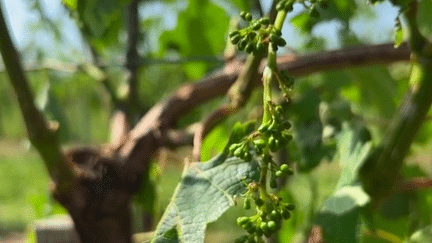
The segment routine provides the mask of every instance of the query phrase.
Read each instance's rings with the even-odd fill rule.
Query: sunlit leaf
[[[185,170],[181,180],[177,187],[170,203],[165,212],[164,216],[159,224],[152,242],[204,242],[205,230],[207,224],[216,220],[228,209],[236,204],[232,196],[243,194],[246,190],[243,180],[250,182],[253,180],[257,181],[259,177],[259,167],[256,161],[249,162],[233,157],[227,159],[225,154],[221,154],[208,162],[200,163],[193,163]]]
[[[234,196],[240,195],[246,191],[245,183],[259,180],[259,166],[256,161],[246,162],[236,157],[228,157],[227,152],[229,145],[240,141],[244,136],[252,131],[253,127],[253,123],[249,123],[243,124],[237,123],[234,127],[226,146],[224,152],[206,162],[201,163],[197,162],[191,164],[185,168],[181,180],[178,184],[170,203],[157,227],[155,235],[151,242],[159,243],[162,242],[194,242],[198,243],[204,241],[205,231],[207,224],[216,220],[227,210],[235,204]]]

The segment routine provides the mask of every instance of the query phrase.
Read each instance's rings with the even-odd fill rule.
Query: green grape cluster
[[[249,26],[243,29],[230,32],[229,34],[230,42],[235,45],[237,45],[238,50],[243,50],[249,54],[253,53],[255,55],[261,55],[266,53],[268,49],[268,45],[271,44],[274,49],[277,50],[278,46],[282,47],[286,45],[286,41],[281,37],[282,34],[280,30],[275,29],[273,25],[270,25],[270,20],[267,16],[260,19],[253,19],[250,13],[245,12],[241,12],[240,16],[246,21],[249,22]]]
[[[241,142],[232,144],[229,149],[230,153],[237,157],[244,159],[246,161],[250,161],[253,155],[261,157],[262,164],[266,166],[261,169],[266,169],[269,176],[269,184],[270,188],[277,188],[277,183],[276,179],[286,177],[294,174],[294,170],[286,164],[278,165],[274,162],[271,152],[275,152],[285,146],[292,140],[292,136],[289,132],[291,125],[288,121],[284,119],[283,109],[281,106],[269,103],[271,118],[269,122],[260,126],[256,132],[245,138]],[[274,194],[268,193],[265,185],[255,182],[246,185],[248,189],[245,195],[243,205],[245,209],[251,209],[254,202],[257,214],[250,217],[242,217],[238,218],[238,224],[250,234],[237,239],[237,242],[262,242],[262,235],[268,237],[277,231],[280,228],[282,219],[289,219],[291,215],[289,211],[294,209],[294,205],[285,203]]]
[[[260,187],[257,183],[250,183],[248,186],[248,190],[246,193],[244,203],[244,209],[251,209],[251,201],[254,201],[255,207],[257,214],[249,217],[244,216],[237,219],[237,224],[249,233],[248,235],[244,235],[236,239],[235,243],[252,242],[263,242],[262,236],[269,237],[280,229],[283,220],[288,220],[291,216],[291,212],[296,207],[292,204],[282,202],[280,198],[273,194],[263,194]]]
[[[275,152],[280,149],[286,146],[288,142],[292,140],[292,135],[287,131],[291,128],[291,123],[286,120],[284,120],[283,109],[281,106],[276,106],[272,103],[270,106],[271,119],[267,122],[261,125],[258,130],[262,135],[259,141],[256,142],[255,145],[262,144],[266,144],[271,152]],[[255,146],[257,154],[262,154],[261,151],[260,146]]]
[[[258,129],[258,133],[254,133],[250,136],[242,140],[241,142],[232,144],[229,148],[230,153],[248,162],[252,160],[252,154],[251,150],[257,155],[261,155],[263,160],[265,160],[270,156],[269,152],[275,152],[284,147],[291,141],[293,137],[289,132],[291,125],[289,121],[285,120],[282,107],[271,104],[270,107],[271,116],[271,120],[266,123],[261,125]]]

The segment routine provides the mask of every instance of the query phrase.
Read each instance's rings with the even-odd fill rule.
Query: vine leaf
[[[370,141],[371,136],[368,130],[364,127],[355,127],[351,125],[345,124],[344,125],[343,129],[339,136],[337,144],[340,164],[343,168],[342,174],[337,185],[336,190],[340,189],[347,185],[350,185],[356,181],[358,173],[365,160],[366,160],[372,149],[372,145]]]
[[[204,242],[205,230],[208,223],[215,221],[227,210],[236,204],[233,197],[246,192],[246,187],[244,182],[258,181],[259,177],[259,166],[256,161],[246,162],[236,157],[228,157],[226,151],[206,162],[201,163],[197,162],[192,163],[185,168],[181,179],[151,241],[153,243],[175,243],[182,242],[195,243]],[[247,134],[251,132],[252,123],[248,123],[244,125],[237,123],[234,127],[229,139],[226,147],[233,143],[238,142]]]
[[[166,242],[203,242],[206,226],[207,224],[216,220],[228,209],[235,204],[233,196],[243,194],[247,190],[242,180],[244,178],[247,183],[259,180],[259,167],[257,161],[247,162],[235,157],[231,157],[227,159],[225,154],[220,154],[206,163],[193,163],[185,170],[181,180],[177,187],[170,203],[161,221],[158,226],[154,237],[151,242],[159,243]]]
[[[324,238],[326,242],[358,242],[357,234],[359,223],[359,217],[362,210],[370,201],[370,197],[363,189],[361,185],[358,181],[358,173],[361,167],[368,157],[371,151],[372,146],[370,141],[371,137],[368,131],[363,127],[357,127],[350,125],[344,124],[343,130],[339,135],[337,144],[338,148],[339,159],[343,168],[341,177],[334,193],[325,201],[317,219],[317,223],[322,226],[323,230]]]

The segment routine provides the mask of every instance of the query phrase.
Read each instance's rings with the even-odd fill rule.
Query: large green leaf
[[[204,163],[195,162],[185,167],[182,177],[166,210],[157,228],[154,236],[151,242],[159,243],[164,242],[203,242],[207,224],[216,220],[227,210],[231,207],[235,205],[234,196],[240,195],[246,191],[245,183],[259,180],[259,166],[256,161],[246,162],[236,157],[228,157],[228,149],[230,144],[237,143],[246,135],[253,131],[254,122],[248,122],[243,125],[239,123],[235,124],[224,150],[221,154]]]
[[[224,33],[226,32],[229,20],[223,9],[206,0],[197,0],[195,1],[190,1],[187,9],[179,15],[177,27],[171,31],[164,32],[160,38],[161,50],[161,54],[165,53],[167,49],[176,49],[181,54],[185,56],[198,55],[211,55],[221,53],[224,48],[225,37]]]
[[[184,174],[162,219],[159,224],[152,242],[203,242],[205,234],[206,225],[218,219],[226,210],[235,205],[233,196],[243,194],[246,190],[243,180],[250,182],[259,178],[259,167],[257,161],[245,162],[240,159],[233,157],[227,159],[225,154],[222,154],[205,163],[193,163],[185,169]]]
[[[327,242],[358,242],[358,236],[359,218],[362,208],[368,204],[370,200],[369,196],[358,182],[358,173],[361,167],[367,158],[371,151],[370,133],[364,127],[360,127],[347,124],[344,124],[343,130],[338,136],[338,140],[337,144],[338,150],[338,156],[343,170],[335,191],[332,196],[326,200],[320,212],[317,220],[318,224],[322,226],[325,240]]]
[[[189,2],[188,8],[183,12],[179,14],[177,27],[173,30],[164,32],[161,36],[159,40],[161,46],[159,54],[164,55],[169,49],[174,50],[183,56],[212,56],[222,53],[225,45],[225,34],[230,20],[223,9],[206,0],[195,0]],[[192,62],[183,64],[184,71],[189,79],[197,79],[206,73],[210,64],[199,62]]]
[[[361,212],[361,208],[369,203],[370,199],[367,193],[362,189],[361,185],[355,185],[351,186],[349,185],[338,189],[331,197],[326,200],[321,211],[320,212],[317,219],[317,223],[322,227],[325,242],[350,243],[358,242],[359,218]]]
[[[371,137],[370,133],[368,132],[366,128],[356,126],[346,123],[343,128],[342,132],[338,136],[338,143],[337,143],[339,158],[340,163],[343,169],[342,174],[337,185],[336,190],[353,183],[358,179],[358,172],[372,150],[372,146],[370,141]]]

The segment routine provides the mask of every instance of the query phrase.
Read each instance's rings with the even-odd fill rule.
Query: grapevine
[[[241,142],[232,144],[229,148],[231,154],[248,162],[254,157],[259,158],[261,170],[259,182],[245,183],[247,190],[244,196],[243,207],[247,210],[251,209],[253,203],[256,214],[249,217],[244,216],[237,219],[237,224],[249,233],[236,239],[235,243],[252,242],[264,242],[263,236],[269,237],[280,229],[283,220],[291,218],[291,211],[295,209],[294,205],[283,201],[276,195],[267,191],[267,187],[277,188],[277,179],[295,174],[293,170],[288,164],[277,165],[273,159],[272,153],[286,147],[293,137],[290,132],[291,123],[285,119],[283,107],[273,102],[271,87],[273,82],[277,81],[286,99],[290,100],[290,93],[294,84],[294,79],[286,72],[279,72],[276,61],[276,52],[279,47],[284,47],[287,43],[282,37],[282,29],[287,13],[293,11],[294,0],[283,0],[276,5],[277,15],[273,24],[269,18],[253,19],[251,13],[241,12],[239,16],[250,25],[242,29],[234,31],[229,34],[230,41],[239,49],[256,56],[267,54],[268,61],[263,74],[263,118],[262,123],[256,131],[244,138]],[[309,16],[316,18],[320,16],[316,7],[317,3],[324,9],[329,4],[325,1],[310,1],[309,6],[302,2],[309,10]]]

